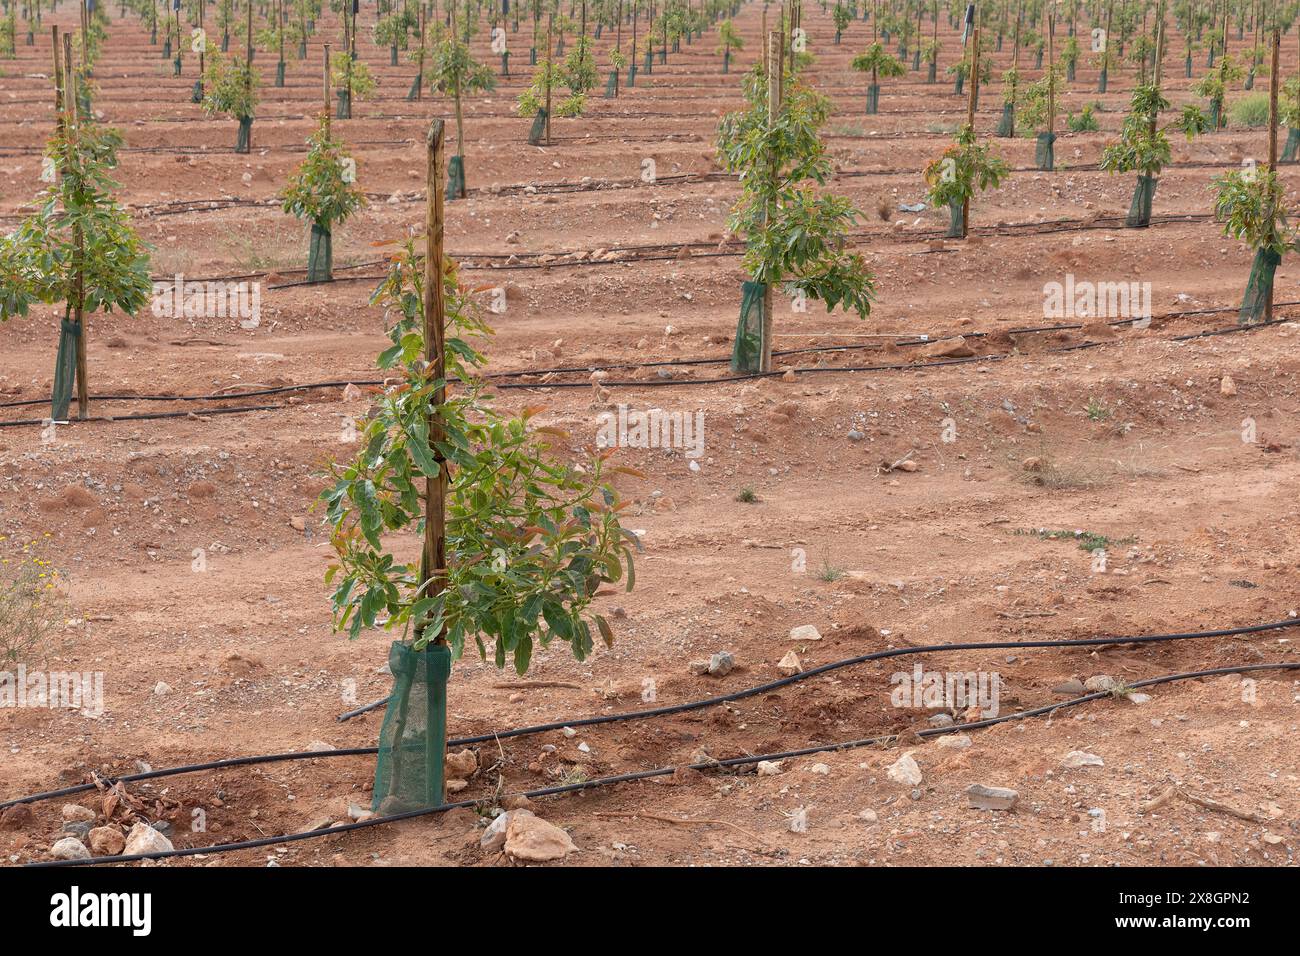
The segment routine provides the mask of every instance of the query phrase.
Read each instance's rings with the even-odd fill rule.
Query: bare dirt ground
[[[1134,179],[1096,170],[1102,146],[1117,131],[1134,77],[1127,66],[1099,96],[1095,69],[1083,63],[1063,111],[1099,100],[1102,132],[1060,135],[1056,173],[1033,170],[1032,140],[996,141],[1017,172],[972,205],[972,240],[939,242],[947,212],[900,212],[924,195],[919,169],[945,146],[966,105],[942,70],[958,58],[958,35],[945,24],[938,85],[915,73],[883,83],[880,115],[864,117],[865,79],[846,67],[871,34],[859,21],[836,47],[828,15],[806,11],[815,85],[833,96],[834,186],[865,210],[858,243],[880,280],[870,321],[820,311],[778,313],[779,348],[850,344],[854,350],[781,356],[782,378],[709,385],[693,381],[725,375],[742,279],[736,245],[720,245],[737,183],[717,172],[711,147],[719,115],[740,105],[738,74],[759,47],[761,5],[749,3],[737,18],[747,46],[727,77],[708,34],[578,120],[555,120],[552,147],[526,146],[527,121],[511,114],[521,76],[466,104],[469,199],[449,205],[448,246],[477,285],[506,288],[506,313],[496,316],[491,371],[579,367],[500,394],[507,408],[537,403],[580,444],[594,440],[599,413],[616,404],[705,412],[706,449],[696,473],[679,449],[619,452],[649,479],[618,478],[644,542],[635,592],[601,600],[619,628],[616,646],[578,665],[563,646],[536,655],[529,679],[576,686],[512,689],[515,678],[469,656],[452,673],[450,731],[455,736],[640,708],[647,677],[664,705],[771,681],[788,650],[808,667],[892,646],[1203,630],[1287,619],[1297,611],[1300,323],[1178,342],[1176,336],[1233,326],[1251,255],[1210,221],[1210,177],[1265,153],[1265,132],[1234,127],[1177,145],[1154,200],[1157,217],[1199,216],[1132,231],[1089,220],[1126,212]],[[323,574],[331,551],[312,503],[349,420],[367,410],[335,388],[198,406],[276,405],[271,412],[130,421],[0,430],[0,535],[41,540],[70,579],[75,621],[46,667],[106,674],[102,717],[37,709],[0,710],[0,799],[113,774],[246,754],[375,744],[381,713],[338,724],[339,712],[386,695],[386,634],[333,635]],[[896,864],[1291,865],[1300,835],[1299,683],[1289,671],[1156,686],[1143,704],[1121,697],[971,733],[967,750],[918,741],[787,760],[775,776],[691,772],[534,802],[533,811],[572,833],[571,865]],[[118,178],[161,277],[253,276],[263,282],[262,324],[96,314],[90,324],[92,394],[198,394],[244,386],[375,379],[385,319],[367,300],[382,269],[374,244],[422,225],[425,131],[448,102],[404,100],[412,71],[361,37],[381,87],[336,128],[352,147],[370,204],[335,236],[337,282],[277,288],[301,279],[308,237],[272,200],[300,159],[318,100],[321,38],[339,42],[331,19],[280,90],[265,83],[250,156],[234,155],[235,123],[205,118],[187,99],[196,64],[175,79],[139,24],[114,13],[95,106],[127,139]],[[726,707],[485,745],[468,797],[633,771],[908,731],[932,712],[892,706],[890,677],[917,658],[840,670]],[[350,757],[227,769],[131,787],[151,817],[172,821],[177,847],[255,838],[347,819],[349,804],[368,804],[372,760]],[[924,654],[925,669],[1000,673],[1004,712],[1052,703],[1062,682],[1105,674],[1122,681],[1233,664],[1296,660],[1294,630],[1138,647]],[[170,865],[507,865],[478,849],[482,817],[463,811],[263,850],[173,861]],[[40,151],[52,125],[48,34],[23,47],[16,62],[0,61],[0,226],[12,228],[39,187]],[[1043,285],[1075,278],[1152,283],[1152,326],[1010,334],[1043,324]],[[45,308],[0,328],[0,394],[5,402],[49,397],[58,317]],[[62,822],[55,800],[0,836],[0,860],[45,860]],[[970,332],[975,361],[913,370],[935,347],[896,342]],[[701,357],[721,364],[611,370],[605,401],[587,383],[589,366]],[[971,810],[964,792],[973,782],[1019,790],[1014,813]],[[1104,569],[1075,541],[1036,536],[1033,529],[1086,530],[1111,540]],[[732,650],[738,667],[725,678],[692,675],[688,661]],[[180,403],[99,401],[95,415],[186,410]],[[1170,785],[1243,812],[1244,818],[1178,799],[1144,811]],[[1191,100],[1177,46],[1165,69],[1175,107]],[[886,769],[910,750],[924,777],[915,787],[889,779]],[[999,83],[985,91],[978,124],[990,133],[1001,105]],[[1293,262],[1278,270],[1277,301],[1300,300]],[[1075,749],[1101,756],[1105,766],[1061,767]],[[824,640],[793,645],[790,628],[813,623]],[[0,410],[6,420],[49,414],[40,406]],[[660,182],[641,182],[643,159],[654,159]],[[910,453],[915,472],[880,470]],[[207,832],[189,832],[194,809],[205,811]],[[802,807],[808,832],[789,830]]]

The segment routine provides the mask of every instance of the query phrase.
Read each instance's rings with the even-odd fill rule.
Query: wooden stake
[[[424,280],[424,330],[425,355],[430,380],[445,379],[443,270],[444,194],[444,120],[434,119],[427,137],[427,178],[426,254]],[[426,478],[425,525],[421,574],[421,596],[436,595],[444,588],[446,577],[445,533],[445,503],[447,487],[446,463],[436,446],[444,440],[444,431],[439,415],[434,411],[428,416],[427,425],[434,457],[438,464],[437,478]],[[446,400],[445,386],[439,386],[433,394],[434,406],[441,406]],[[441,631],[429,643],[445,644],[445,636]]]
[[[1272,54],[1269,99],[1268,172],[1271,180],[1276,173],[1278,157],[1278,106],[1280,75],[1280,29],[1275,25],[1272,34],[1271,52]],[[1264,322],[1273,322],[1274,296],[1274,285],[1270,282],[1265,303]],[[1267,214],[1269,218],[1269,241],[1275,240],[1273,227],[1274,211],[1271,201]]]
[[[78,417],[83,420],[88,417],[87,353],[88,349],[87,331],[84,310],[84,236],[80,225],[73,225],[74,244],[73,315],[78,327],[78,336],[75,368],[78,402]],[[65,89],[63,100],[65,128],[70,136],[76,136],[78,116],[75,70],[71,34],[65,33],[62,38],[63,46]]]
[[[331,117],[331,101],[330,44],[326,43],[323,48],[323,90],[324,126],[327,139],[330,135]]]
[[[968,100],[967,123],[973,136],[979,83],[980,49],[980,29],[977,17],[971,33],[972,48],[970,78],[970,87]],[[968,196],[963,202],[962,233],[962,239],[968,237],[970,200]]]
[[[783,67],[783,39],[781,30],[767,34],[767,55],[769,66],[767,73],[768,97],[767,109],[769,125],[775,125],[779,116]],[[771,371],[774,293],[770,284],[765,284],[761,336],[761,350],[759,371],[765,373]],[[776,157],[772,154],[769,158],[769,167],[772,177],[776,175]],[[771,209],[764,209],[764,227],[771,218]]]

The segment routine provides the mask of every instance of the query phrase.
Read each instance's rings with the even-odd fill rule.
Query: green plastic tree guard
[[[1044,171],[1054,171],[1054,143],[1057,137],[1054,132],[1039,132],[1036,138],[1035,158],[1038,169]]]
[[[537,146],[541,145],[545,135],[547,112],[544,107],[539,108],[532,125],[528,138],[529,145]]]
[[[454,155],[449,158],[448,168],[447,199],[452,200],[466,198],[466,191],[464,161],[463,155]]]
[[[1239,324],[1244,325],[1257,324],[1265,319],[1266,307],[1272,292],[1275,272],[1281,260],[1280,254],[1270,249],[1258,249],[1255,256],[1239,315]]]
[[[1153,199],[1157,183],[1155,176],[1139,175],[1129,211],[1126,220],[1126,226],[1132,228],[1146,228],[1150,223]]]
[[[330,281],[332,277],[332,235],[328,224],[313,222],[311,226],[307,281],[312,282]]]
[[[390,647],[389,666],[394,678],[394,686],[381,728],[372,805],[373,812],[388,814],[440,806],[444,801],[444,765],[446,749],[446,689],[451,670],[451,651],[447,645],[431,645],[419,653],[400,641]]]
[[[764,304],[766,289],[766,284],[747,280],[742,285],[742,301],[730,365],[732,371],[739,374],[755,373],[760,370],[763,353]]]
[[[65,308],[65,315],[61,321],[51,401],[51,418],[55,421],[67,421],[69,407],[75,380],[76,358],[80,335],[80,325],[74,318],[70,318],[70,308]]]
[[[238,128],[237,141],[235,149],[235,153],[249,153],[251,146],[251,128],[253,121],[253,117],[240,117],[238,121]]]

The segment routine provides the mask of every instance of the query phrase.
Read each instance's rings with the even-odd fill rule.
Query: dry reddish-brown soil
[[[579,120],[555,120],[553,146],[526,146],[527,121],[511,114],[520,75],[465,103],[469,200],[448,204],[447,246],[477,285],[507,290],[491,350],[491,371],[579,367],[500,394],[506,408],[536,404],[584,445],[610,406],[705,412],[706,449],[696,473],[679,449],[620,451],[648,479],[617,478],[644,543],[634,592],[600,600],[619,628],[617,644],[579,665],[562,644],[536,655],[529,679],[575,686],[527,688],[474,657],[457,662],[450,687],[452,735],[637,709],[648,677],[665,705],[770,681],[790,649],[809,667],[891,646],[1202,630],[1286,619],[1297,610],[1300,323],[1177,342],[1175,336],[1233,326],[1251,255],[1210,220],[1210,178],[1266,151],[1265,131],[1233,127],[1175,145],[1148,230],[1118,229],[1134,180],[1097,170],[1102,145],[1116,133],[1135,77],[1127,65],[1098,96],[1095,68],[1083,63],[1063,111],[1099,100],[1102,132],[1060,135],[1055,173],[1034,170],[1032,139],[995,142],[1016,169],[1003,188],[974,201],[970,240],[940,242],[947,211],[900,212],[925,194],[919,169],[947,143],[966,106],[941,71],[957,59],[958,35],[943,24],[939,85],[915,73],[883,83],[880,115],[864,117],[865,79],[846,67],[871,34],[859,21],[836,47],[828,15],[808,9],[812,80],[836,102],[827,130],[837,189],[865,210],[854,240],[880,281],[871,318],[779,311],[779,348],[854,347],[778,357],[789,376],[718,384],[739,310],[740,246],[722,243],[737,182],[717,172],[711,145],[719,115],[740,105],[738,73],[759,46],[761,5],[749,3],[736,18],[748,44],[728,77],[707,35]],[[331,553],[312,503],[349,420],[367,410],[334,388],[257,399],[180,403],[93,401],[97,416],[191,410],[191,417],[73,423],[43,441],[40,425],[0,429],[0,533],[43,545],[69,579],[73,623],[44,666],[106,674],[103,717],[38,709],[0,710],[0,799],[107,775],[233,756],[375,743],[380,712],[339,724],[337,713],[387,694],[386,634],[333,635],[323,574]],[[534,802],[535,812],[572,832],[575,864],[1292,864],[1300,834],[1295,673],[1224,677],[1160,685],[1140,705],[1121,697],[973,732],[968,750],[917,741],[786,760],[781,774],[690,772]],[[89,323],[92,394],[200,394],[260,385],[373,380],[385,319],[367,300],[382,270],[374,244],[423,227],[424,134],[447,100],[405,101],[411,66],[391,67],[364,27],[361,49],[382,82],[337,130],[351,146],[370,204],[335,235],[337,282],[300,286],[308,237],[273,199],[301,158],[319,96],[320,42],[340,42],[331,18],[281,90],[265,83],[250,156],[232,152],[236,125],[189,104],[193,57],[177,79],[137,22],[115,11],[95,105],[124,135],[120,194],[154,253],[154,276],[251,276],[263,282],[262,322],[96,314]],[[908,731],[930,712],[892,706],[890,676],[918,657],[836,671],[725,707],[485,745],[466,796],[492,797],[580,779]],[[151,814],[170,818],[184,847],[298,831],[369,802],[370,758],[350,757],[232,768],[131,787]],[[1053,703],[1057,684],[1104,673],[1124,682],[1180,671],[1295,659],[1295,630],[1158,645],[924,654],[926,669],[1000,673],[1004,713]],[[478,851],[479,816],[466,810],[276,848],[173,861],[171,865],[504,864]],[[0,225],[13,229],[39,188],[40,151],[53,123],[48,34],[24,47],[0,64]],[[1070,273],[1082,280],[1151,282],[1156,320],[1148,327],[1010,334],[1043,324],[1043,286]],[[7,403],[48,397],[58,332],[51,308],[0,328],[0,394]],[[0,860],[45,860],[61,823],[57,800],[0,834]],[[969,332],[976,361],[915,369],[929,348],[897,342]],[[1017,788],[1018,810],[994,813],[968,808],[970,783]],[[1113,540],[1103,569],[1075,542],[1018,532],[1083,529]],[[688,661],[730,649],[738,666],[725,678],[692,675]],[[1191,101],[1178,39],[1165,69],[1174,106]],[[910,750],[924,775],[917,787],[892,782],[885,769]],[[1176,799],[1144,811],[1171,784],[1243,816]],[[999,88],[986,90],[977,122],[990,133],[1000,105]],[[1277,301],[1300,299],[1289,260],[1278,270]],[[719,361],[658,371],[631,363],[701,357]],[[1071,750],[1099,754],[1105,766],[1062,769]],[[613,365],[604,396],[585,383],[595,365]],[[516,72],[526,72],[526,27],[511,38]],[[813,623],[825,639],[793,645],[788,633]],[[0,409],[5,421],[49,413],[39,405]],[[211,417],[201,411],[253,404],[276,409]],[[188,832],[194,808],[205,810],[208,832]],[[806,809],[807,833],[790,832],[790,814]],[[644,159],[654,159],[659,182],[641,181]],[[882,470],[910,453],[915,472]]]

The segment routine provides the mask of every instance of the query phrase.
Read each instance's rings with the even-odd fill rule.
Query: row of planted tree
[[[847,230],[858,217],[850,202],[820,190],[832,175],[819,132],[832,113],[831,99],[813,89],[802,4],[792,3],[775,10],[763,54],[741,80],[748,108],[722,120],[719,147],[724,168],[739,175],[742,195],[730,228],[748,242],[743,264],[749,274],[732,364],[740,371],[766,371],[770,366],[773,289],[781,289],[868,315],[873,285],[862,258],[849,252]],[[102,308],[139,309],[150,291],[146,254],[111,191],[119,135],[98,123],[92,105],[94,67],[107,34],[103,9],[80,6],[81,28],[54,45],[59,127],[46,158],[47,193],[36,214],[0,243],[0,319],[23,313],[36,301],[65,304],[59,380],[81,382],[80,413],[85,415],[84,313]],[[330,121],[350,114],[350,96],[369,87],[369,74],[355,52],[357,3],[341,7],[344,49],[331,60],[330,44],[323,45],[323,108],[304,163],[281,195],[285,211],[310,224],[308,281],[326,281],[332,276],[333,232],[363,204],[353,163]],[[1210,116],[1191,103],[1163,124],[1160,116],[1172,106],[1161,89],[1168,32],[1177,26],[1161,0],[1129,46],[1151,49],[1150,63],[1138,65],[1130,106],[1117,137],[1102,150],[1102,170],[1137,174],[1127,225],[1148,226],[1158,177],[1171,158],[1170,133],[1194,137],[1211,130],[1222,108],[1211,96]],[[1294,152],[1298,82],[1292,77],[1282,94],[1277,54],[1266,60],[1272,66],[1270,151],[1264,163],[1218,179],[1216,209],[1231,232],[1258,250],[1242,320],[1269,313],[1273,270],[1292,238],[1281,184],[1276,177],[1278,114],[1293,127],[1287,143]],[[951,238],[968,234],[972,199],[1002,183],[1010,168],[978,134],[976,105],[985,71],[987,33],[973,4],[960,21],[964,63],[968,61],[967,116],[953,143],[922,171],[932,206],[949,209]],[[470,52],[474,3],[446,0],[445,17],[435,18],[419,76],[454,101],[458,145],[448,164],[447,197],[465,196],[461,95],[491,87],[495,77]],[[1043,16],[1048,65],[1023,98],[1009,97],[998,129],[1004,136],[1037,124],[1040,167],[1052,170],[1056,104],[1067,81],[1054,57],[1057,8],[1050,3],[1017,0],[1009,87],[1021,88],[1013,57],[1021,35],[1015,25],[1036,23],[1031,7]],[[210,112],[229,112],[240,120],[240,147],[247,149],[258,87],[252,46],[243,60],[212,53],[195,93]],[[568,84],[593,54],[580,2],[577,41],[561,65],[554,45],[558,3],[547,11],[546,57],[519,99],[520,110],[538,116],[537,136],[545,135],[552,85]],[[883,28],[852,66],[876,71],[871,83],[903,66],[883,50]],[[1275,20],[1259,19],[1254,28],[1277,43],[1287,23],[1279,10]],[[554,111],[580,110],[585,90],[579,83]],[[1226,84],[1231,76],[1231,54],[1219,51],[1214,74]],[[244,5],[245,39],[255,36],[254,3]],[[883,25],[882,4],[873,3],[869,17]],[[62,390],[55,417],[66,413],[67,389]],[[733,30],[729,20],[720,21],[719,36]],[[1092,15],[1111,16],[1095,4]]]

